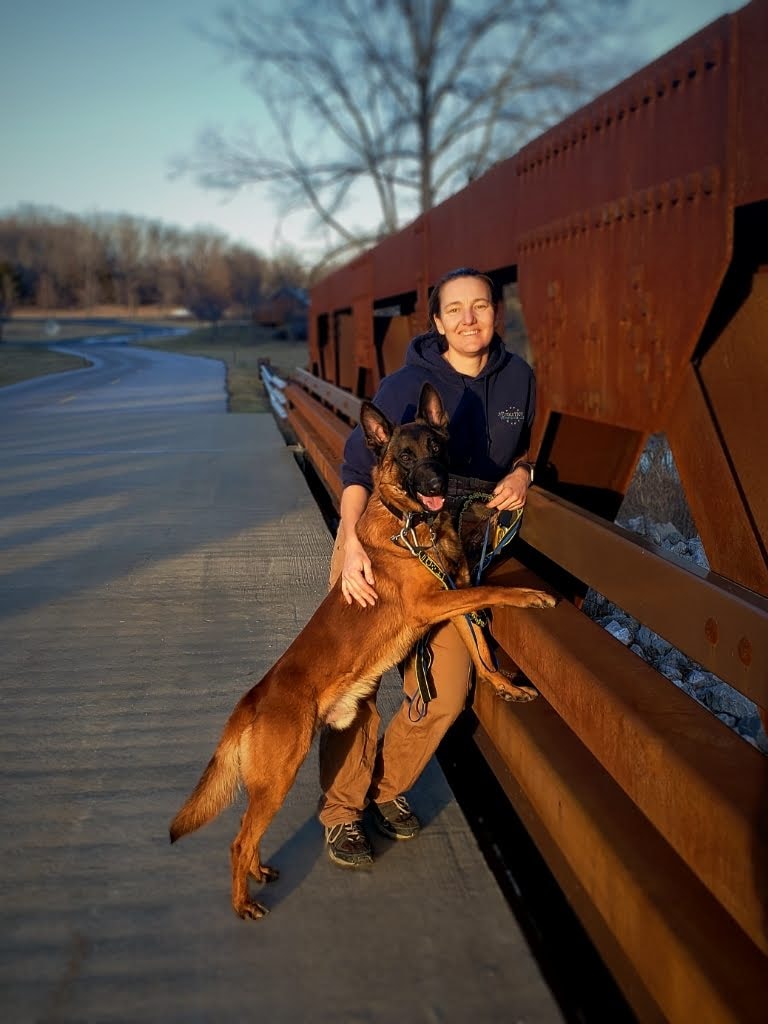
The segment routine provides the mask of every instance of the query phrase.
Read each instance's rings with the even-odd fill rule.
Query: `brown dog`
[[[515,686],[497,670],[483,634],[474,633],[464,614],[493,605],[545,608],[556,604],[553,596],[532,589],[491,586],[468,587],[469,574],[459,538],[443,505],[447,482],[445,455],[447,419],[440,397],[429,383],[422,390],[416,422],[395,428],[372,403],[363,402],[360,421],[368,443],[379,455],[374,489],[357,532],[372,561],[379,600],[373,608],[346,604],[338,580],[297,638],[262,680],[243,696],[231,714],[215,752],[193,792],[170,825],[171,842],[209,822],[233,801],[241,777],[250,799],[231,850],[233,909],[242,918],[259,918],[268,911],[248,895],[248,875],[259,881],[272,881],[278,873],[259,861],[260,839],[286,797],[320,725],[343,729],[354,721],[359,702],[373,692],[381,675],[402,660],[432,625],[451,618],[465,640],[477,672],[506,699],[530,700],[537,694],[533,688]],[[421,549],[459,588],[444,589],[445,584],[413,554]],[[400,531],[406,545],[393,541]]]

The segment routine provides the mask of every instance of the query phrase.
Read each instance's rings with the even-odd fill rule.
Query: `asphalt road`
[[[327,860],[317,816],[317,766],[314,748],[265,840],[264,859],[281,870],[281,878],[258,895],[273,912],[263,922],[240,922],[230,908],[228,847],[237,828],[237,808],[175,846],[168,844],[168,823],[199,777],[236,698],[264,673],[304,625],[325,591],[331,539],[306,483],[270,415],[227,415],[220,364],[100,343],[87,348],[99,360],[95,368],[0,391],[0,1019],[13,1024],[132,1022],[322,1022],[458,1024],[502,1021],[555,1024],[563,1018],[439,768],[432,762],[410,796],[426,827],[416,842],[394,843],[373,837],[377,858],[372,871],[342,871]],[[397,683],[389,679],[381,700],[390,711],[397,699]]]
[[[122,341],[114,342],[96,340],[55,346],[58,350],[82,356],[92,362],[92,367],[23,382],[0,390],[0,420],[19,413],[52,414],[64,412],[110,413],[193,413],[226,411],[225,366],[217,361],[134,347]]]

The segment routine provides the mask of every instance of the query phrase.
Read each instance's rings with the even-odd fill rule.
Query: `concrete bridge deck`
[[[377,861],[371,872],[342,871],[327,861],[314,811],[318,794],[315,749],[266,839],[265,860],[281,868],[282,878],[259,896],[274,912],[262,922],[240,922],[230,909],[228,847],[237,826],[236,809],[173,848],[167,842],[167,822],[200,775],[233,702],[280,654],[312,612],[324,591],[331,540],[304,480],[270,416],[124,410],[91,399],[83,411],[60,397],[61,415],[38,410],[26,399],[18,409],[0,393],[0,678],[2,690],[0,830],[0,1013],[9,1022],[203,1021],[512,1022],[547,1024],[563,1019],[438,767],[432,762],[411,797],[427,827],[416,842],[396,844],[374,837]],[[393,707],[397,688],[391,679],[385,700]]]

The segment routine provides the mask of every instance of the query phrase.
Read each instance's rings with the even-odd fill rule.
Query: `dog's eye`
[[[398,455],[398,461],[407,466],[412,464],[415,458],[414,453],[406,449],[401,451]]]
[[[428,445],[429,453],[434,456],[441,454],[442,447],[438,441],[434,438],[430,438]]]

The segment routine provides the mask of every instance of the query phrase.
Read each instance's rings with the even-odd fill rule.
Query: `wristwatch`
[[[534,466],[532,463],[522,460],[513,465],[513,471],[519,468],[523,467],[528,471],[530,479],[529,482],[529,486],[533,484],[534,480]]]

